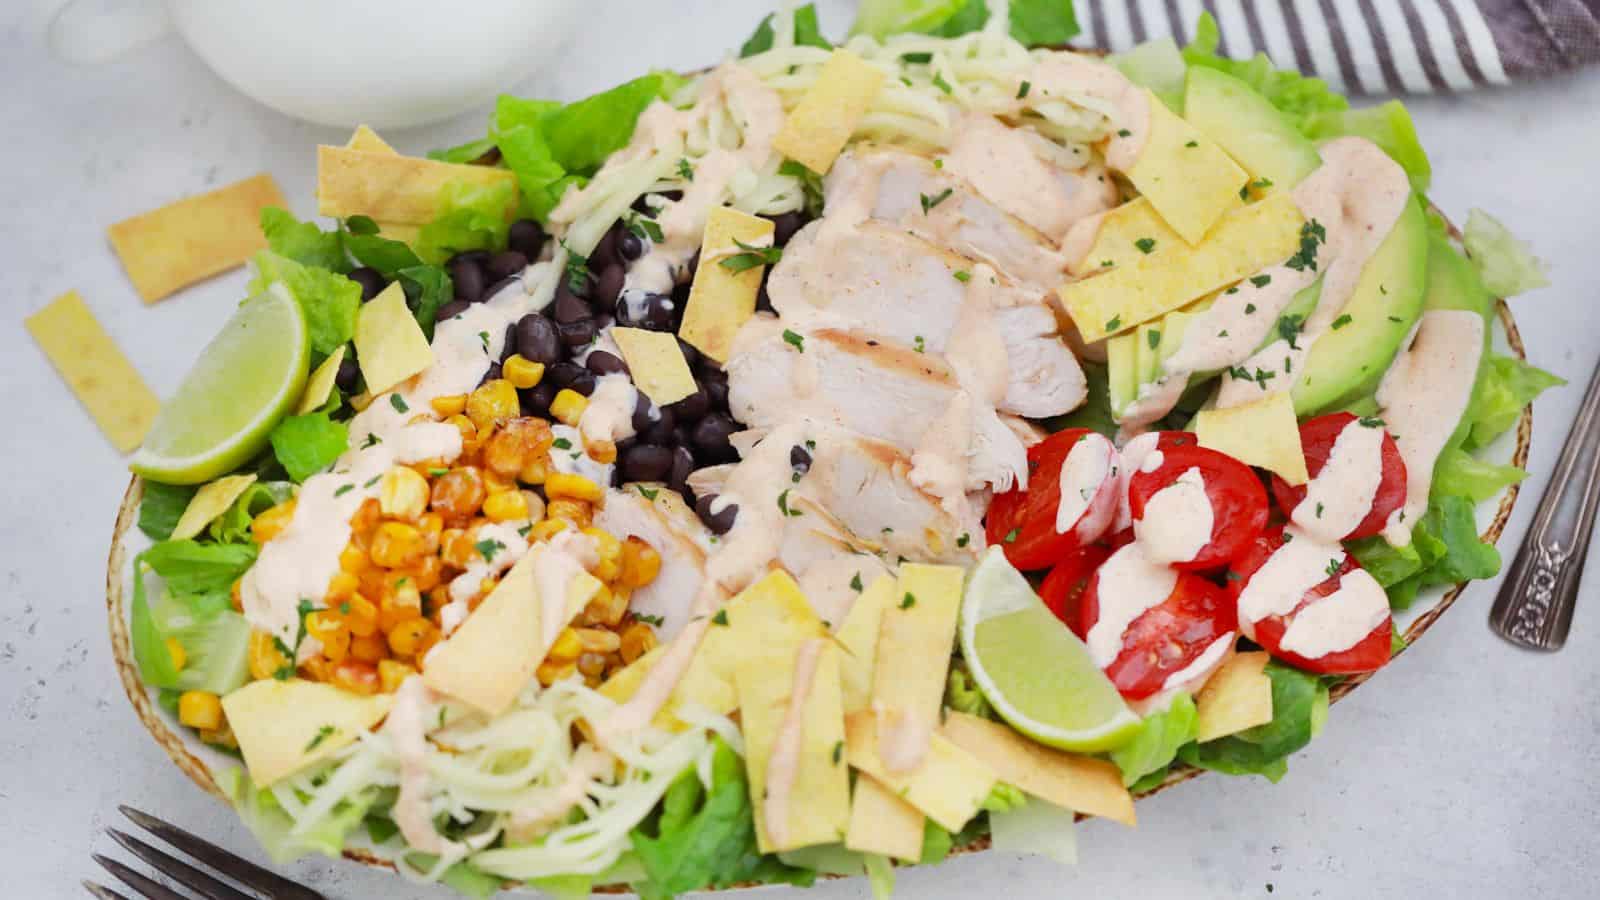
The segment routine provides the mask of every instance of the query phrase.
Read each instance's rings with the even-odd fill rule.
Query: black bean
[[[586,371],[579,364],[569,361],[563,361],[548,365],[542,383],[551,384],[558,390],[570,387],[577,378]]]
[[[643,256],[646,250],[645,240],[635,233],[630,231],[623,233],[616,241],[616,253],[620,262],[626,264],[637,260]]]
[[[460,252],[455,258],[470,261],[482,267],[488,260],[492,254],[486,248]]]
[[[594,374],[586,370],[581,370],[569,386],[569,388],[586,397],[591,396],[597,387],[597,380]]]
[[[376,270],[369,267],[364,266],[353,269],[349,272],[347,277],[361,286],[361,300],[366,301],[375,297],[387,287],[388,281]]]
[[[514,286],[518,291],[522,290],[520,277],[516,276],[511,276],[499,280],[485,289],[483,295],[483,300],[486,301],[490,300],[497,296],[500,292]]]
[[[780,215],[763,217],[772,221],[775,227],[774,244],[780,247],[786,245],[793,236],[805,223],[804,215],[799,211],[791,211]]]
[[[680,420],[674,426],[672,439],[663,442],[681,446],[692,451],[693,445],[693,424],[689,422]]]
[[[462,254],[451,260],[448,265],[449,272],[453,282],[455,298],[472,302],[477,302],[482,299],[486,280],[482,267],[475,261]]]
[[[528,260],[535,260],[540,254],[547,238],[542,227],[536,220],[522,219],[511,224],[508,235],[508,245],[510,249],[520,253]]]
[[[532,388],[520,390],[519,395],[523,414],[543,417],[548,414],[550,404],[557,391],[557,386],[547,377],[538,385]]]
[[[698,270],[701,252],[697,249],[690,258],[686,266],[684,282],[690,281]]]
[[[684,193],[680,190],[667,190],[669,191],[660,192],[660,196],[664,199],[675,203],[681,201]]]
[[[737,456],[729,440],[729,436],[739,430],[739,426],[730,417],[720,413],[711,413],[694,425],[693,436],[693,444],[697,460],[703,459],[708,461],[723,462],[733,461]]]
[[[609,310],[613,308],[624,286],[625,276],[623,269],[620,265],[610,265],[603,269],[597,279],[595,288],[590,300],[596,310]]]
[[[772,313],[775,312],[768,290],[768,281],[767,276],[764,272],[758,291],[755,306],[756,311]]]
[[[696,514],[706,526],[715,534],[721,535],[727,533],[733,526],[737,516],[738,504],[729,504],[716,513],[712,513],[712,508],[718,498],[716,494],[709,494],[699,498],[695,505]]]
[[[583,347],[594,341],[597,333],[593,318],[585,318],[576,321],[558,324],[557,329],[563,343],[567,347],[573,349]]]
[[[620,220],[611,226],[588,257],[591,270],[598,270],[613,265],[620,265],[622,261],[618,255],[617,246],[620,236],[628,232]]]
[[[641,214],[649,216],[654,216],[657,211],[657,205],[650,204],[648,195],[642,195],[634,201],[630,208],[634,211]]]
[[[694,371],[697,376],[716,376],[725,377],[723,367],[716,360],[709,356],[702,354],[693,366]]]
[[[502,350],[499,360],[502,363],[518,352],[517,345],[517,331],[516,324],[512,323],[507,326],[505,331]]]
[[[675,327],[675,309],[680,305],[670,298],[659,294],[648,294],[644,300],[639,318],[635,325],[648,330],[661,331],[673,331]],[[624,301],[618,304],[619,310],[627,305]]]
[[[592,313],[587,302],[569,291],[564,280],[556,290],[552,308],[552,316],[556,323],[563,324],[574,322],[583,319],[591,318]]]
[[[650,422],[642,429],[638,429],[642,440],[652,443],[667,445],[682,444],[676,431],[677,421],[670,409],[657,409],[658,418]]]
[[[636,392],[635,403],[631,418],[632,427],[636,433],[644,432],[656,420],[651,416],[652,403],[643,392]]]
[[[634,482],[663,480],[670,474],[673,462],[673,450],[667,447],[645,443],[641,443],[634,446],[625,453],[619,452],[621,467],[625,480]]]
[[[668,408],[672,410],[677,418],[682,421],[692,422],[697,421],[710,411],[710,399],[704,388],[697,385],[697,392],[672,404]]]
[[[530,313],[521,318],[516,324],[517,344],[518,352],[531,361],[549,366],[559,362],[563,357],[559,338],[554,325],[551,320],[538,313]]]
[[[812,462],[812,455],[803,445],[796,445],[791,448],[790,459],[791,466],[794,471],[802,475],[808,472]]]
[[[677,338],[677,342],[686,364],[692,369],[695,368],[701,355],[697,349],[681,338]]]
[[[701,382],[702,388],[706,393],[710,402],[712,410],[725,412],[729,410],[728,401],[728,383],[725,377],[720,378],[706,377]]]
[[[528,257],[515,250],[506,250],[492,255],[484,266],[490,277],[501,278],[520,276],[529,263]]]
[[[598,376],[616,373],[627,373],[627,368],[623,360],[615,355],[603,350],[595,350],[586,357],[585,365],[588,370]]]
[[[694,460],[691,452],[687,447],[679,446],[673,450],[673,464],[668,479],[669,486],[684,496],[687,502],[692,504],[696,501],[687,486],[687,478],[694,468]]]
[[[457,299],[443,305],[436,312],[436,322],[442,322],[455,317],[466,311],[471,305],[468,301]]]
[[[335,382],[338,388],[347,394],[357,393],[361,382],[361,376],[359,364],[353,352],[349,352],[344,356],[339,365],[335,377]]]
[[[489,367],[480,384],[493,380],[502,378],[502,366],[498,363],[492,363]]]

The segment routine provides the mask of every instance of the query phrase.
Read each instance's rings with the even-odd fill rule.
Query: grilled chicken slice
[[[924,433],[952,403],[962,386],[941,358],[830,327],[798,332],[769,316],[749,321],[740,331],[728,364],[730,409],[734,417],[754,429],[769,429],[800,415],[887,442],[908,454],[918,448]],[[973,442],[967,457],[968,488],[975,490],[987,484],[1001,491],[1027,479],[1025,447],[1017,433],[990,407],[978,405],[973,412]]]
[[[977,192],[972,185],[924,157],[900,149],[864,147],[850,151],[836,161],[825,182],[825,200],[830,216],[863,215],[972,259],[984,261],[1016,281],[1032,285],[1041,293],[1057,287],[1065,278],[1065,261],[1052,239],[1007,212]]]
[[[1086,148],[1077,153],[1053,143],[1029,129],[1009,127],[990,115],[972,112],[953,124],[954,143],[942,157],[942,170],[966,181],[996,206],[1039,231],[1058,245],[1075,222],[1114,206],[1119,200],[1114,181],[1099,164],[1090,164]]]
[[[769,279],[768,292],[776,311],[788,321],[825,323],[890,340],[928,354],[943,354],[961,323],[963,308],[982,301],[990,308],[989,317],[1004,344],[1008,372],[1004,398],[998,404],[1003,411],[1033,417],[1057,415],[1074,409],[1086,399],[1086,382],[1081,369],[1059,332],[1058,322],[1037,288],[1013,284],[966,260],[888,225],[870,221],[839,233],[827,219],[806,226],[792,238]],[[972,283],[991,277],[995,283]]]
[[[649,585],[633,590],[629,608],[636,613],[661,618],[657,633],[663,642],[670,641],[689,621],[692,605],[702,586],[707,555],[712,535],[675,490],[658,485],[632,485],[625,489],[608,489],[603,507],[596,512],[595,525],[621,540],[633,535],[649,543],[661,557],[660,573]],[[653,500],[640,493],[641,488],[655,492]]]

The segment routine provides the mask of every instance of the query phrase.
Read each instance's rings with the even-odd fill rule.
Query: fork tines
[[[257,896],[272,900],[327,900],[322,895],[241,858],[195,835],[139,810],[124,805],[118,808],[135,824],[237,883],[257,893],[253,896],[241,891],[206,872],[118,829],[106,829],[117,843],[167,877],[184,885],[206,900],[256,900]],[[186,896],[144,875],[121,862],[99,854],[91,854],[94,860],[144,900],[190,900]],[[84,888],[101,900],[130,900],[125,896],[94,882],[84,881]]]

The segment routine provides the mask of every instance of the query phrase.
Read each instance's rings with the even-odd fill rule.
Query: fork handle
[[[1596,365],[1578,414],[1530,527],[1490,612],[1490,627],[1513,644],[1536,650],[1553,651],[1561,649],[1567,637],[1600,500],[1600,364]]]

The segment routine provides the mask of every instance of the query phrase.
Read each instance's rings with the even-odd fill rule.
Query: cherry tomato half
[[[1171,561],[1172,567],[1185,571],[1208,571],[1220,568],[1238,555],[1266,526],[1268,515],[1266,492],[1252,469],[1240,461],[1216,451],[1196,446],[1181,446],[1162,452],[1161,464],[1148,471],[1143,465],[1129,478],[1129,502],[1137,533],[1147,505],[1158,493],[1172,485],[1191,469],[1197,469],[1203,481],[1205,495],[1211,506],[1212,522],[1210,538],[1190,559]]]
[[[1111,553],[1111,549],[1098,544],[1081,547],[1067,556],[1052,569],[1042,582],[1039,593],[1045,605],[1060,621],[1074,628],[1080,617],[1080,604],[1089,582],[1098,568]]]
[[[1130,700],[1144,699],[1160,691],[1167,678],[1190,665],[1218,640],[1236,632],[1236,606],[1227,592],[1199,575],[1179,572],[1172,591],[1164,601],[1140,614],[1123,632],[1121,651],[1104,671],[1123,696]],[[1099,576],[1097,571],[1085,589],[1080,607],[1081,613],[1076,631],[1084,640],[1100,615]]]
[[[1353,530],[1341,538],[1347,540],[1370,536],[1381,532],[1391,514],[1404,504],[1407,487],[1407,474],[1403,460],[1393,437],[1385,432],[1382,443],[1381,460],[1381,477],[1370,511]],[[1356,421],[1357,417],[1349,413],[1334,413],[1310,419],[1300,426],[1300,436],[1309,474],[1314,479],[1325,466],[1339,435],[1349,423]],[[1272,492],[1278,506],[1285,516],[1291,516],[1307,494],[1307,486],[1291,486],[1279,476],[1272,475]]]
[[[1335,592],[1346,575],[1361,568],[1354,558],[1347,556],[1334,573],[1307,591],[1288,614],[1269,616],[1253,623],[1239,619],[1242,630],[1274,657],[1298,668],[1312,673],[1345,675],[1372,671],[1384,665],[1391,658],[1392,618],[1386,617],[1366,635],[1350,647],[1315,658],[1308,658],[1284,649],[1282,645],[1284,635],[1295,616],[1308,605]],[[1231,591],[1235,604],[1254,575],[1285,542],[1283,529],[1277,529],[1255,539],[1233,566]]]
[[[1028,449],[1029,485],[1026,490],[1013,489],[994,498],[987,513],[986,534],[989,545],[1001,547],[1008,560],[1020,570],[1048,568],[1075,550],[1096,540],[1114,518],[1118,484],[1116,450],[1103,437],[1087,429],[1069,429],[1054,434]],[[1085,499],[1085,508],[1075,524],[1064,532],[1056,531],[1056,520],[1061,501],[1061,470],[1080,440],[1086,441],[1085,449],[1103,447],[1112,460],[1107,474]]]
[[[1129,531],[1127,540],[1131,540],[1132,517],[1127,494],[1127,483],[1132,474],[1137,471],[1151,452],[1158,450],[1165,452],[1177,447],[1195,445],[1198,437],[1192,432],[1169,431],[1147,432],[1134,437],[1124,445],[1121,452],[1123,481],[1118,513],[1113,526],[1115,532]]]

